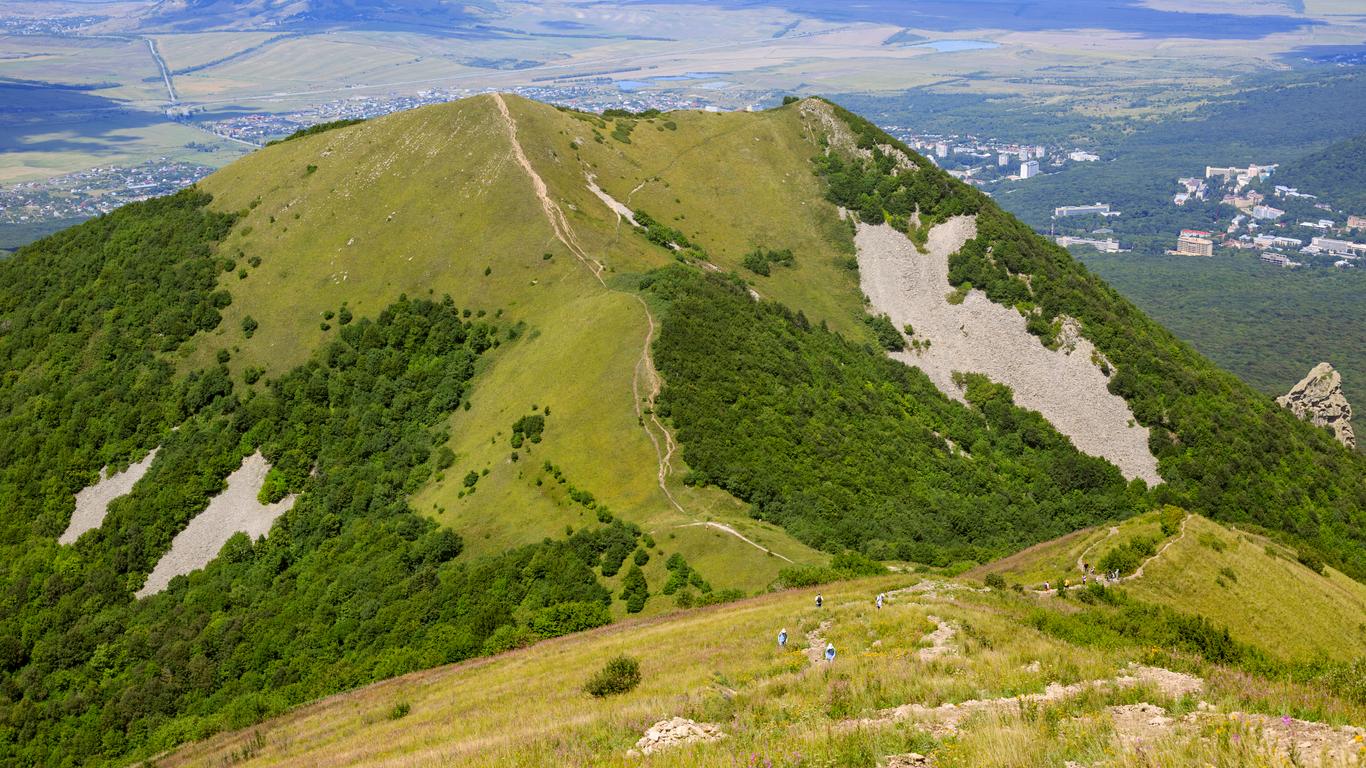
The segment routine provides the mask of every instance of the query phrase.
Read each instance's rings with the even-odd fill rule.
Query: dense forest
[[[1260,262],[1254,255],[1201,259],[1177,256],[1136,257],[1126,254],[1079,253],[1081,261],[1139,306],[1142,310],[1225,369],[1235,372],[1265,394],[1282,395],[1320,361],[1329,361],[1342,374],[1344,392],[1360,413],[1366,406],[1366,276],[1366,270],[1286,269]]]
[[[1337,143],[1312,154],[1284,164],[1276,173],[1277,183],[1300,188],[1304,192],[1315,194],[1327,201],[1357,215],[1366,216],[1366,133]]]
[[[220,365],[177,380],[160,353],[175,349],[198,330],[214,328],[231,296],[215,289],[217,273],[237,267],[213,249],[235,217],[209,212],[207,195],[189,191],[123,209],[32,245],[0,265],[0,423],[0,555],[4,570],[0,607],[0,763],[52,766],[121,761],[225,728],[243,726],[287,707],[366,682],[608,622],[611,597],[597,573],[621,566],[612,551],[634,552],[640,531],[617,521],[493,557],[459,560],[461,538],[411,511],[405,499],[441,463],[439,420],[462,402],[477,357],[496,344],[495,328],[446,302],[400,300],[376,317],[350,322],[306,364],[259,387],[246,387]],[[175,535],[223,486],[224,477],[258,447],[274,462],[267,493],[300,492],[296,506],[259,542],[238,533],[206,569],[173,580],[166,591],[141,600],[131,598]],[[71,512],[73,496],[106,462],[118,466],[160,444],[162,451],[134,492],[112,503],[104,524],[66,548],[55,543]]]
[[[657,407],[675,426],[691,472],[685,482],[714,484],[751,503],[756,516],[781,525],[808,544],[834,552],[855,549],[881,559],[899,558],[941,564],[964,560],[983,561],[1088,525],[1133,514],[1147,502],[1141,487],[1130,488],[1114,465],[1079,452],[1040,415],[1014,406],[1008,389],[975,376],[966,384],[970,408],[943,396],[922,372],[886,357],[881,348],[855,344],[772,302],[753,302],[739,282],[677,266],[648,275],[643,285],[667,306],[655,352],[666,383]]]
[[[839,110],[872,158],[842,158],[835,152],[818,158],[816,171],[827,180],[830,199],[872,221],[886,220],[907,227],[918,210],[922,226],[907,232],[914,241],[923,239],[927,225],[957,213],[976,213],[978,236],[950,258],[950,282],[983,290],[993,301],[1027,312],[1031,331],[1050,344],[1060,316],[1078,318],[1086,335],[1117,369],[1109,389],[1127,400],[1138,421],[1151,429],[1151,446],[1166,484],[1158,489],[1159,498],[1225,521],[1255,524],[1291,536],[1357,578],[1366,578],[1366,459],[1346,451],[1324,431],[1301,422],[1233,376],[1218,369],[1141,312],[1058,247],[972,189],[922,160],[913,169],[901,170],[876,145],[891,144],[910,154],[910,150],[864,119]]]

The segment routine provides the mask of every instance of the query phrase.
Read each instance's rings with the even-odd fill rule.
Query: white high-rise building
[[[1040,174],[1039,164],[1036,159],[1021,163],[1019,175],[1021,179],[1028,179]]]

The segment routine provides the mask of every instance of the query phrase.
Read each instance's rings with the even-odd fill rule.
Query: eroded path
[[[693,517],[672,494],[667,481],[672,471],[672,459],[677,450],[677,444],[668,428],[659,420],[655,412],[655,403],[663,384],[652,357],[652,345],[656,331],[656,321],[645,299],[636,294],[630,294],[641,306],[647,322],[647,330],[641,354],[633,371],[632,390],[635,411],[638,419],[655,449],[658,461],[657,484],[669,504],[682,515]],[[493,97],[506,128],[515,161],[528,176],[544,214],[556,238],[586,267],[601,286],[608,288],[604,277],[605,265],[589,255],[580,244],[562,208],[550,197],[548,187],[528,159],[518,139],[516,123],[501,94],[495,93]],[[626,218],[634,224],[634,212],[605,193],[590,176],[588,180],[589,189],[620,218]],[[732,527],[718,523],[701,523],[721,530],[761,550],[791,562],[788,558],[773,552],[742,535]]]

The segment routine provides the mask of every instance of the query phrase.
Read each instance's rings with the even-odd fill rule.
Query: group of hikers
[[[1115,569],[1103,574],[1096,574],[1089,563],[1081,562],[1081,568],[1082,572],[1081,585],[1085,587],[1088,583],[1109,584],[1117,584],[1121,579],[1120,569]],[[1065,578],[1060,583],[1059,589],[1064,591],[1069,588],[1069,581]],[[1051,584],[1046,579],[1043,583],[1043,592],[1051,591]]]
[[[824,658],[827,663],[833,662],[836,656],[836,650],[832,642],[827,642],[824,652]],[[785,627],[780,630],[777,637],[779,648],[786,648],[789,635]],[[885,600],[885,593],[879,593],[875,599],[875,606],[879,611],[883,608]],[[817,593],[815,600],[815,604],[818,609],[823,608],[823,594]]]

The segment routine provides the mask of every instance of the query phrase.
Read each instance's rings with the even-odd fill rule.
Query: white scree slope
[[[982,291],[973,290],[960,305],[949,304],[948,257],[976,235],[976,217],[959,215],[936,226],[930,231],[926,253],[920,253],[905,234],[887,225],[858,224],[856,240],[861,286],[878,313],[886,313],[899,330],[910,323],[917,337],[930,340],[929,349],[892,353],[894,358],[923,370],[942,392],[961,401],[964,397],[951,378],[955,371],[979,373],[1013,389],[1016,405],[1039,412],[1081,451],[1113,462],[1128,479],[1140,478],[1151,485],[1161,482],[1156,461],[1148,446],[1149,430],[1136,422],[1125,400],[1107,391],[1108,379],[1092,360],[1093,344],[1079,337],[1071,351],[1050,350],[1026,330],[1026,319],[1017,311],[990,301]]]
[[[211,500],[206,509],[195,517],[173,540],[171,548],[157,563],[144,585],[135,595],[140,598],[165,590],[172,578],[203,568],[218,555],[223,546],[234,533],[243,532],[253,539],[268,533],[274,520],[294,506],[295,496],[291,495],[274,504],[262,505],[257,498],[270,467],[259,451],[244,459],[240,468],[228,476],[226,489]]]
[[[75,508],[68,526],[58,539],[59,543],[66,545],[73,544],[83,533],[100,527],[108,511],[109,504],[115,499],[129,494],[138,481],[146,474],[161,448],[156,448],[150,452],[139,462],[130,466],[124,471],[112,476],[108,476],[108,466],[102,469],[97,483],[78,492],[75,499]]]

